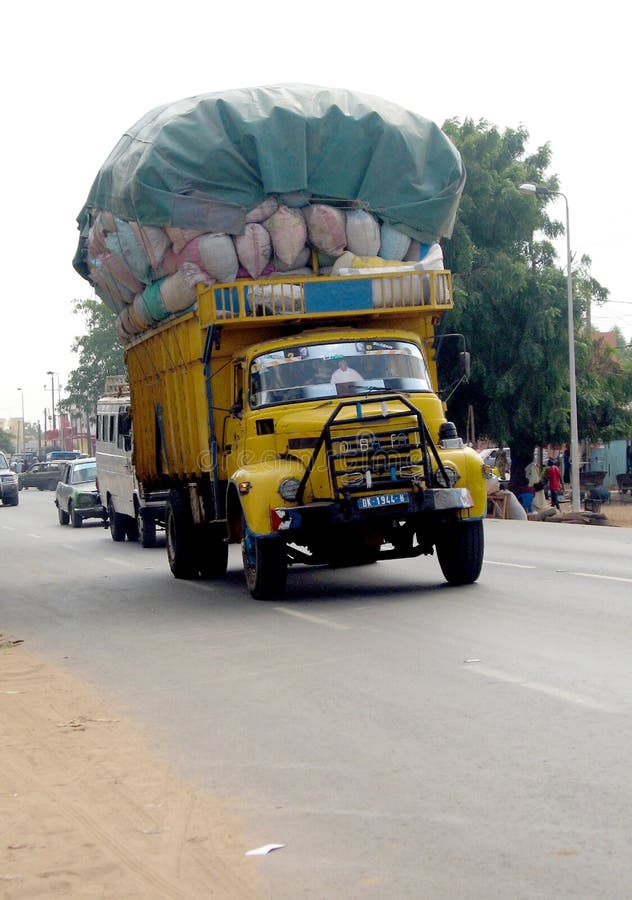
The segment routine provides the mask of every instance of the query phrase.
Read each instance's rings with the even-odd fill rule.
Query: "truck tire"
[[[196,561],[196,553],[194,527],[189,507],[184,502],[178,492],[170,491],[166,506],[166,520],[165,527],[167,552],[169,565],[174,577],[184,579],[192,579],[198,576],[198,568]]]
[[[450,525],[442,527],[440,536],[436,540],[437,557],[444,576],[448,584],[459,585],[471,584],[477,580],[481,571],[484,553],[484,537],[482,520],[468,522],[456,522]]]
[[[126,516],[125,519],[125,530],[128,541],[133,542],[137,542],[139,539],[139,532],[136,517]]]
[[[64,526],[69,524],[69,517],[68,513],[59,506],[58,507],[58,519],[60,525]]]
[[[78,515],[71,501],[69,507],[68,513],[72,527],[75,528],[80,528],[82,525],[82,519],[80,515]]]
[[[136,511],[136,519],[138,534],[138,539],[143,548],[151,548],[155,546],[156,542],[156,522],[153,515],[145,513],[138,507]]]
[[[276,536],[260,538],[252,535],[244,519],[242,523],[242,552],[244,571],[247,585],[251,594],[255,599],[264,600],[271,600],[281,597],[285,594],[287,575],[287,554],[285,542]]]
[[[107,507],[108,511],[109,525],[112,540],[116,542],[123,542],[126,536],[125,521],[123,516],[115,511],[111,498],[109,498]]]
[[[228,544],[225,538],[225,533],[219,528],[211,526],[203,526],[196,529],[197,563],[200,576],[205,579],[223,578],[226,573],[228,561]]]

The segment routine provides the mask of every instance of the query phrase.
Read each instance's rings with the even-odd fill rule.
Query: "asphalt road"
[[[629,851],[632,823],[631,753],[632,529],[488,520],[486,562],[478,584],[463,588],[446,587],[434,557],[344,570],[291,570],[283,602],[256,603],[245,590],[239,551],[232,548],[228,576],[222,583],[176,581],[169,572],[163,543],[150,551],[129,543],[115,544],[97,521],[76,529],[58,526],[51,493],[27,491],[16,508],[0,507],[0,631],[25,639],[30,650],[85,679],[128,710],[131,718],[149,729],[157,749],[174,761],[184,775],[219,797],[230,797],[254,847],[271,842],[287,845],[260,863],[272,898],[293,898],[627,898],[631,896]]]

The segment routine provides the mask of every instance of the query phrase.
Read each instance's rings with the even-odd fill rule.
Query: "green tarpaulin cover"
[[[423,243],[450,236],[466,175],[458,151],[435,123],[380,98],[345,90],[303,85],[278,85],[204,94],[152,109],[123,135],[101,168],[78,218],[81,237],[74,265],[86,277],[85,244],[93,210],[106,209],[118,217],[146,225],[187,227],[236,235],[243,232],[246,213],[270,195],[303,194],[313,201],[351,201]]]

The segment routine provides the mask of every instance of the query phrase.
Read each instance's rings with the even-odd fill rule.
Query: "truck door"
[[[227,478],[240,464],[243,441],[243,415],[244,393],[244,371],[242,363],[238,362],[233,367],[232,380],[232,402],[224,423],[224,434],[223,445],[226,474]]]

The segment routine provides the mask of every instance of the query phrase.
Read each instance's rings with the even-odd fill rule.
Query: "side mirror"
[[[467,351],[463,351],[459,353],[459,365],[461,373],[468,380],[470,376],[471,366],[471,362],[470,353]]]

